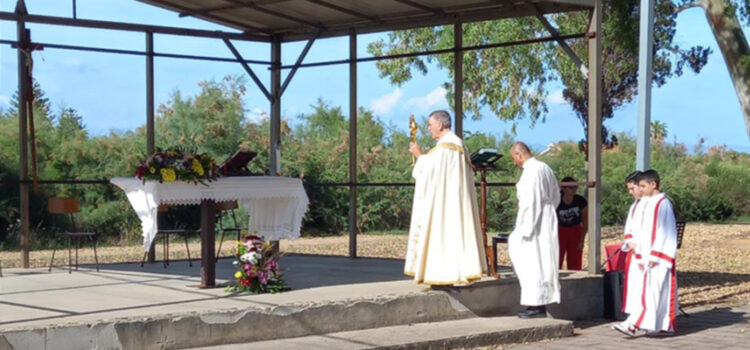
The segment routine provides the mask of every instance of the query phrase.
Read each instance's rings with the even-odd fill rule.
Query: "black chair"
[[[78,231],[76,223],[73,214],[79,212],[78,202],[75,198],[65,197],[53,197],[48,199],[48,211],[52,214],[67,214],[72,228],[72,232],[68,231],[61,233],[68,239],[69,263],[69,273],[72,273],[72,260],[71,243],[75,239],[75,249],[76,255],[75,260],[76,270],[78,270],[78,250],[80,246],[80,239],[85,238],[91,241],[94,252],[97,272],[99,271],[98,258],[96,247],[97,243],[97,236],[96,232],[86,231]],[[51,272],[57,247],[55,243],[51,260],[49,265],[48,272]]]
[[[188,257],[189,266],[192,267],[192,261],[189,248],[188,236],[197,234],[200,230],[199,225],[195,220],[200,219],[200,215],[195,215],[189,206],[178,206],[174,209],[170,209],[168,205],[160,205],[158,209],[157,223],[158,227],[153,241],[156,242],[160,234],[162,236],[163,254],[163,268],[169,267],[169,248],[170,236],[181,236],[184,240]],[[149,252],[145,252],[140,267],[144,265]],[[152,249],[156,246],[152,243]]]
[[[216,256],[216,262],[220,257],[221,247],[227,233],[235,233],[237,242],[241,240],[241,233],[243,229],[238,223],[236,216],[235,211],[238,207],[237,201],[227,201],[225,202],[217,202],[216,205],[217,219],[219,227],[221,234],[220,242],[217,249]],[[225,212],[229,212],[234,226],[230,227],[224,227],[223,220],[223,216]]]

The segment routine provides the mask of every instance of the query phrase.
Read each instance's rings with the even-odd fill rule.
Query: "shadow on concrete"
[[[688,316],[680,316],[676,318],[677,328],[678,332],[677,336],[683,336],[709,329],[722,327],[734,324],[744,323],[748,323],[748,318],[750,317],[747,313],[735,311],[728,307],[721,307],[708,310],[696,310],[688,311]]]
[[[407,280],[411,278],[403,274],[403,260],[382,258],[353,258],[337,256],[291,254],[283,254],[279,262],[284,279],[292,290],[349,284],[369,283],[402,280]],[[193,266],[189,267],[186,260],[170,261],[170,266],[165,268],[158,262],[141,267],[139,263],[112,265],[105,267],[109,270],[114,270],[126,272],[164,274],[200,277],[200,261],[193,260]],[[222,281],[233,281],[233,276],[236,270],[232,264],[233,258],[222,258],[216,263],[216,273],[217,285]]]

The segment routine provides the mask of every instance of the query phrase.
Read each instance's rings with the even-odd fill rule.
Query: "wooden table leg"
[[[215,287],[215,202],[212,200],[202,200],[201,205],[201,288],[211,288]]]

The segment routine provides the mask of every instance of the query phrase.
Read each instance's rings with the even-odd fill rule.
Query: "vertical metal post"
[[[33,88],[27,86],[28,66],[27,54],[31,54],[30,44],[25,25],[24,18],[28,13],[25,4],[23,0],[19,0],[16,6],[15,13],[20,16],[17,22],[18,92],[19,102],[18,111],[19,131],[20,181],[20,238],[22,250],[21,260],[24,268],[29,268],[30,233],[29,224],[29,218],[30,214],[29,205],[30,200],[29,196],[28,173],[28,155],[27,124],[28,112],[27,108],[28,102],[28,89]],[[28,50],[25,54],[24,50]]]
[[[349,73],[349,197],[349,254],[350,258],[357,258],[357,201],[358,199],[357,190],[357,112],[357,33],[351,33],[349,37],[350,52]]]
[[[215,287],[215,278],[216,274],[215,269],[215,200],[202,200],[201,203],[201,287],[206,288]]]
[[[653,24],[654,0],[640,0],[640,7],[639,57],[638,88],[638,114],[636,154],[636,170],[649,170],[650,146],[650,123],[651,101],[651,89],[653,53],[652,54],[653,42]]]
[[[147,124],[146,122],[147,152],[149,156],[155,153],[155,132],[154,113],[155,109],[154,88],[154,69],[153,32],[148,31],[146,34],[146,107]],[[152,263],[156,261],[155,248],[155,240],[148,251],[148,262]]]
[[[603,93],[601,60],[602,30],[602,0],[596,0],[593,15],[590,22],[588,32],[589,74],[588,81],[589,105],[588,116],[588,181],[594,183],[594,187],[588,187],[588,228],[589,232],[588,273],[593,274],[599,273],[599,265],[601,261],[600,245],[601,241],[601,172],[602,118],[602,97]]]
[[[459,21],[454,24],[454,87],[455,125],[454,131],[459,138],[463,138],[463,49],[463,35],[462,22]]]
[[[271,93],[272,99],[271,103],[270,124],[270,142],[269,149],[270,163],[269,176],[281,176],[281,170],[281,97],[280,93],[281,81],[281,42],[278,38],[274,38],[271,43]]]

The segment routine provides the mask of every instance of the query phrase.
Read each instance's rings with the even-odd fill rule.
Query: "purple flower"
[[[259,271],[257,275],[260,283],[263,285],[267,284],[269,277],[268,273],[267,273],[263,271]]]
[[[272,270],[276,272],[278,272],[278,269],[279,267],[276,261],[272,259],[267,262],[266,267],[268,270]]]

